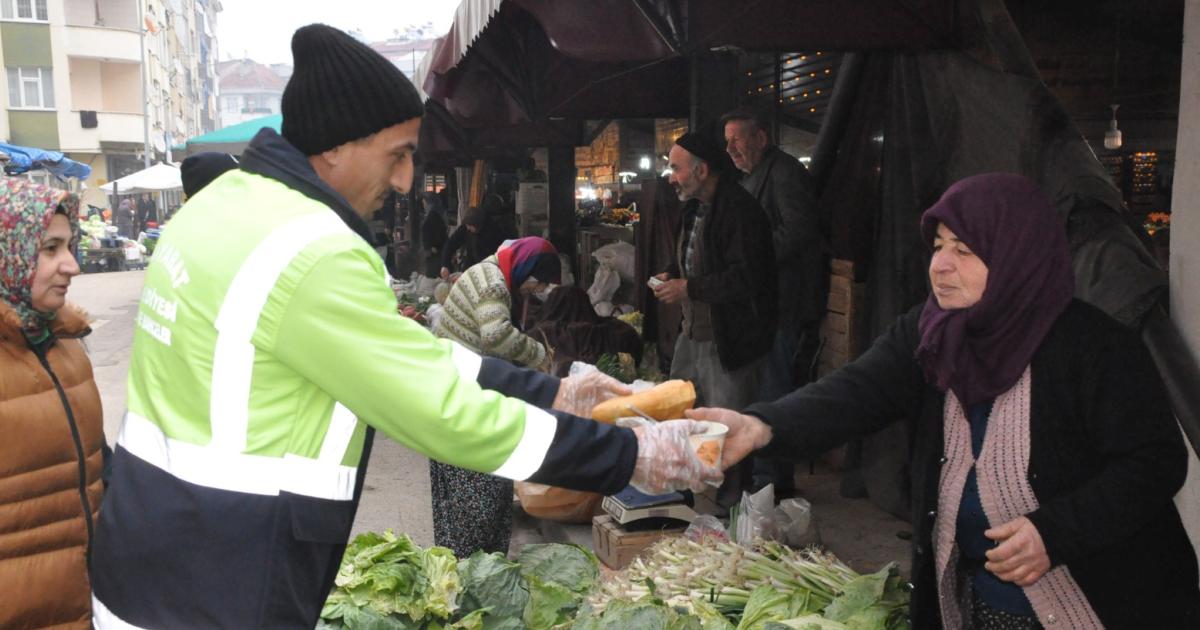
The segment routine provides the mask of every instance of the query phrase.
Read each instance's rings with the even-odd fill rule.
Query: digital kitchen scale
[[[600,507],[619,524],[626,525],[647,519],[671,519],[688,523],[697,517],[696,513],[686,502],[685,496],[678,492],[659,495],[647,495],[630,486],[618,493],[604,498]]]

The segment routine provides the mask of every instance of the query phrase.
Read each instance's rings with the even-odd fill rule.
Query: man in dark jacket
[[[446,242],[441,254],[442,267],[440,271],[441,278],[448,278],[453,266],[454,257],[462,250],[461,269],[465,270],[495,253],[504,240],[517,237],[515,231],[510,231],[482,207],[469,209],[464,213],[462,222]]]
[[[423,197],[423,203],[425,214],[421,226],[421,245],[426,253],[423,270],[426,277],[437,278],[442,265],[442,254],[448,239],[447,228],[443,214],[440,197],[436,193],[426,192]]]
[[[663,282],[654,289],[656,298],[667,303],[681,303],[683,308],[682,332],[676,343],[670,377],[690,380],[697,386],[698,406],[747,405],[757,399],[764,360],[772,346],[777,325],[778,290],[770,224],[765,213],[753,197],[719,168],[724,154],[718,145],[697,133],[688,133],[678,139],[669,154],[670,180],[681,200],[688,203],[677,247],[676,264],[655,278]],[[727,485],[718,494],[718,504],[729,507],[749,480],[729,473]]]
[[[825,312],[827,271],[820,230],[820,222],[809,173],[800,161],[771,144],[767,123],[759,116],[745,110],[735,110],[723,116],[726,150],[739,171],[745,173],[740,183],[760,204],[770,220],[779,285],[779,325],[759,392],[763,401],[772,401],[792,391],[795,387],[808,381],[819,343],[819,324]],[[755,486],[774,483],[778,495],[790,492],[793,486],[791,461],[775,462],[756,459]]]

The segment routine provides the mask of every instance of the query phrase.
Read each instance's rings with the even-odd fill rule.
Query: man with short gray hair
[[[722,117],[727,151],[737,168],[744,173],[741,184],[760,204],[770,220],[780,289],[779,326],[762,383],[761,398],[768,402],[789,393],[798,385],[808,381],[819,343],[819,325],[825,311],[827,271],[820,230],[820,222],[810,176],[803,163],[771,143],[768,124],[760,115],[746,110],[735,110]],[[755,487],[774,482],[778,497],[790,494],[793,488],[793,463],[756,460]]]

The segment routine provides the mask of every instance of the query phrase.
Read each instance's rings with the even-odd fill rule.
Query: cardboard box
[[[603,514],[593,518],[593,548],[598,558],[607,566],[614,569],[621,569],[627,566],[635,557],[658,541],[670,536],[680,536],[684,531],[684,527],[659,530],[628,532],[609,515]]]

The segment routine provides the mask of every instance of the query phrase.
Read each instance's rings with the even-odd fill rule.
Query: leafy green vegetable
[[[523,547],[517,561],[521,566],[521,572],[524,577],[534,576],[543,582],[553,582],[577,594],[589,593],[598,581],[599,567],[597,558],[591,551],[577,545],[569,544],[533,544]]]
[[[708,602],[702,599],[696,599],[691,602],[692,612],[700,621],[702,630],[735,630],[735,626],[714,606]]]
[[[737,626],[737,630],[763,630],[768,622],[779,621],[795,617],[803,612],[806,605],[807,598],[792,591],[781,590],[771,586],[763,585],[755,588],[750,594],[741,621]]]
[[[455,608],[460,587],[453,553],[443,548],[420,549],[407,535],[396,536],[390,530],[383,533],[366,533],[355,538],[348,546],[335,580],[336,588],[324,605],[321,615],[325,620],[337,620],[348,630],[373,630],[418,628],[430,618],[448,618]]]
[[[701,630],[699,619],[670,608],[660,600],[650,597],[645,597],[636,601],[616,600],[609,602],[602,614],[597,615],[590,607],[580,611],[571,630],[624,630],[628,629],[649,630]]]
[[[530,600],[524,614],[524,620],[527,627],[538,630],[548,629],[571,620],[579,606],[581,597],[566,587],[556,582],[545,582],[532,574],[525,577],[528,584]]]
[[[846,626],[841,623],[829,620],[818,614],[810,614],[798,618],[780,621],[776,621],[768,622],[763,630],[846,630]]]
[[[844,585],[839,593],[825,610],[823,615],[828,619],[836,621],[845,622],[856,615],[865,611],[883,597],[888,579],[896,568],[895,564],[890,564],[873,574],[859,576]]]
[[[461,589],[457,567],[459,562],[451,550],[441,547],[432,547],[426,550],[422,558],[422,566],[428,582],[430,591],[427,601],[429,611],[434,615],[445,618],[450,616],[457,607],[457,599]]]
[[[483,619],[482,630],[522,629],[525,609],[531,597],[520,575],[520,565],[509,562],[499,553],[486,554],[482,552],[477,552],[458,564],[459,575],[463,588],[461,608],[466,611],[489,609]]]

